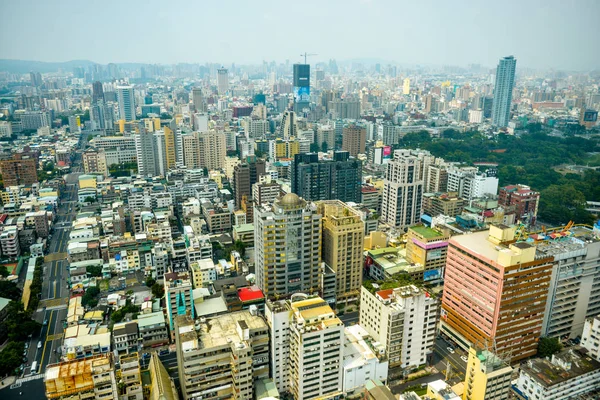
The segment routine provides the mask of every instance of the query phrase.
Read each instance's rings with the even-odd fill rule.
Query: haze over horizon
[[[25,0],[17,2],[2,2],[4,14],[23,18],[8,18],[0,27],[0,34],[6,39],[0,52],[0,58],[54,62],[88,60],[99,63],[190,63],[255,64],[268,60],[299,62],[301,52],[317,53],[308,60],[312,63],[332,59],[379,59],[401,64],[444,65],[479,64],[493,68],[502,56],[515,55],[521,68],[587,70],[600,69],[600,53],[596,51],[600,28],[594,19],[600,12],[600,1],[586,0],[565,2],[556,0],[526,2],[511,0],[490,4],[482,1],[468,0],[460,4],[429,0],[403,3],[385,0],[358,0],[322,2],[309,0],[289,4],[271,0],[243,3],[228,0],[208,3],[173,1],[168,3],[134,1],[120,2],[110,0],[92,4],[72,0],[56,1]]]

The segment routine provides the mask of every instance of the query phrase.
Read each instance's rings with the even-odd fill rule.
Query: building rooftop
[[[418,226],[414,226],[409,229],[413,230],[413,231],[427,239],[430,239],[440,237],[444,237],[444,235],[436,230],[426,226],[422,225]]]
[[[600,369],[600,363],[586,354],[585,350],[580,347],[568,349],[553,355],[551,361],[545,358],[541,358],[530,360],[521,367],[521,373],[526,373],[545,387],[548,388],[557,384]]]
[[[257,330],[263,330],[266,332],[268,328],[265,321],[260,316],[252,315],[249,311],[243,310],[222,315],[209,319],[204,323],[200,323],[200,329],[198,332],[198,337],[204,348],[210,348],[228,345],[231,343],[240,343],[243,341],[238,332],[238,323],[244,323],[250,331]]]
[[[254,286],[241,288],[237,289],[239,298],[243,302],[249,302],[264,299],[264,295],[262,291],[256,285]]]

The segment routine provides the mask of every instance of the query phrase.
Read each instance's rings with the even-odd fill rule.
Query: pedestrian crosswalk
[[[35,375],[31,375],[21,378],[17,379],[16,382],[10,387],[12,388],[12,386],[19,385],[20,386],[15,386],[17,387],[21,386],[22,383],[27,382],[32,380],[41,379],[44,377],[44,374],[33,374]]]

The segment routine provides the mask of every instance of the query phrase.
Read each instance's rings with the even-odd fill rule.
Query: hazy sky
[[[0,58],[47,61],[62,61],[85,59],[105,64],[109,62],[138,62],[170,64],[179,62],[256,63],[267,60],[298,62],[302,52],[317,53],[309,62],[337,59],[375,58],[409,64],[462,65],[473,63],[495,66],[500,57],[513,54],[518,60],[518,67],[570,69],[600,69],[600,0],[410,0],[282,0],[278,1],[244,0],[179,1],[171,0],[99,0],[0,0],[1,23]]]

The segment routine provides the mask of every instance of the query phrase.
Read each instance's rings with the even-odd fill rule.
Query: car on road
[[[164,350],[160,350],[159,355],[160,356],[164,355],[169,354],[169,350],[163,349]]]
[[[451,347],[447,347],[447,351],[452,354],[456,353],[455,352],[455,350]]]
[[[38,341],[37,347],[39,350],[42,346],[42,342],[40,341]]]
[[[48,324],[48,319],[45,319],[43,323],[43,326],[47,326]]]
[[[468,363],[468,358],[464,355],[463,355],[460,357],[462,361],[466,363],[467,361]]]

